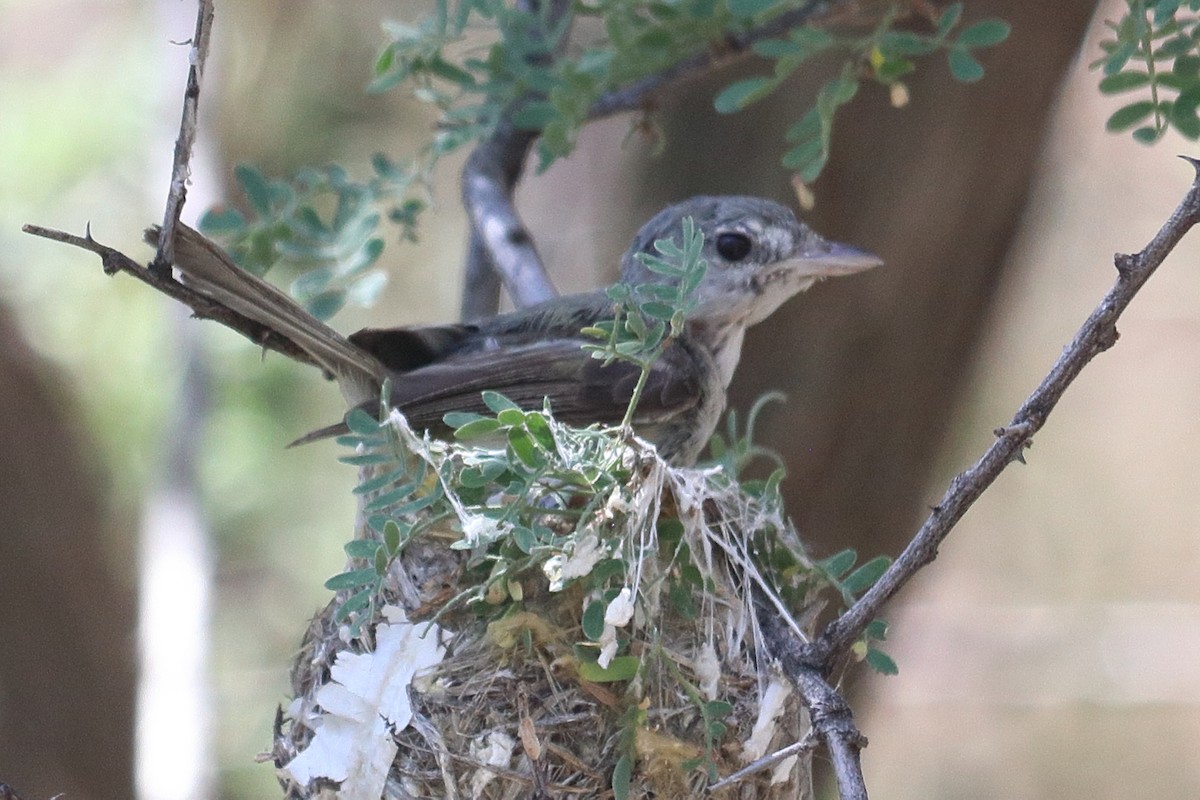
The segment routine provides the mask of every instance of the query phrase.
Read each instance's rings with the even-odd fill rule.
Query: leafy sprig
[[[1192,141],[1200,139],[1200,17],[1200,0],[1127,0],[1127,11],[1118,22],[1106,22],[1114,37],[1099,44],[1105,55],[1089,65],[1094,69],[1099,67],[1104,75],[1099,86],[1102,93],[1112,95],[1136,92],[1141,96],[1118,109],[1107,119],[1106,128],[1112,132],[1132,131],[1132,138],[1147,145],[1156,141],[1171,127]]]
[[[713,101],[717,112],[733,113],[776,92],[798,69],[820,56],[838,52],[846,53],[838,75],[823,84],[812,107],[784,134],[791,147],[783,156],[783,165],[795,171],[806,184],[818,178],[829,157],[833,120],[838,108],[854,99],[864,76],[886,85],[894,85],[917,68],[914,59],[944,50],[952,76],[963,82],[976,82],[984,76],[984,68],[975,55],[975,51],[1002,43],[1011,32],[1008,23],[998,19],[985,19],[960,27],[964,4],[956,2],[944,8],[933,23],[934,30],[927,34],[895,29],[899,9],[894,7],[864,33],[807,27],[796,28],[783,37],[756,42],[752,48],[759,57],[774,61],[773,75],[744,78],[726,86]]]
[[[246,201],[247,213],[231,208],[209,210],[200,221],[202,231],[223,243],[237,264],[260,277],[281,260],[302,266],[305,270],[292,282],[291,293],[316,317],[327,320],[348,301],[361,305],[371,304],[386,283],[386,274],[373,268],[384,248],[384,240],[376,235],[383,205],[390,202],[389,219],[400,226],[403,238],[414,239],[416,218],[424,202],[407,195],[417,178],[380,154],[373,161],[374,175],[367,183],[353,181],[340,166],[303,170],[290,181],[269,179],[251,165],[238,165],[234,177]]]
[[[633,285],[620,282],[606,291],[614,303],[614,318],[583,329],[583,334],[602,340],[602,344],[584,344],[583,349],[606,364],[618,360],[632,363],[640,368],[641,372],[622,422],[622,427],[630,425],[652,366],[672,340],[682,334],[686,320],[699,303],[696,294],[707,270],[707,263],[702,257],[704,238],[691,217],[685,217],[682,223],[682,239],[680,244],[673,239],[658,239],[652,244],[658,255],[640,252],[634,257],[650,271],[667,279],[663,282],[649,282]]]
[[[236,174],[249,214],[223,210],[208,216],[205,230],[228,241],[240,263],[259,274],[283,259],[309,267],[293,287],[313,312],[327,318],[346,302],[368,300],[382,286],[382,277],[368,270],[383,244],[375,232],[383,216],[400,225],[402,238],[413,238],[416,220],[426,203],[412,191],[423,187],[443,156],[486,139],[503,123],[535,133],[539,170],[568,155],[601,98],[665,73],[759,29],[778,14],[796,10],[794,0],[581,0],[556,17],[556,3],[514,4],[505,0],[435,0],[432,12],[417,22],[385,22],[386,42],[375,62],[367,91],[378,94],[402,87],[439,110],[435,131],[406,166],[376,155],[371,179],[352,182],[341,169],[305,170],[288,181],[270,181],[247,166]],[[916,59],[944,50],[953,75],[963,81],[977,80],[984,74],[975,52],[1004,40],[1009,26],[996,19],[960,25],[964,4],[952,3],[930,20],[929,34],[896,29],[900,20],[931,4],[896,3],[877,16],[863,15],[840,27],[797,26],[775,38],[753,42],[756,55],[774,62],[773,74],[735,81],[713,100],[717,111],[730,114],[774,92],[786,78],[824,53],[843,52],[843,65],[819,90],[811,109],[784,133],[789,146],[781,161],[807,183],[815,180],[827,162],[836,110],[852,100],[865,77],[893,87],[916,68]],[[318,211],[331,205],[337,209],[329,216]]]

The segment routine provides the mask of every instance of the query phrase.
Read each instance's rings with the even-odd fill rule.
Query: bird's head
[[[823,239],[796,218],[792,211],[774,201],[748,196],[699,196],[671,206],[656,215],[640,229],[622,260],[621,281],[632,284],[669,282],[672,278],[650,271],[636,256],[640,253],[658,255],[653,243],[666,238],[681,244],[683,219],[690,216],[704,237],[703,254],[708,268],[696,294],[699,304],[693,317],[714,321],[726,321],[747,326],[762,321],[793,295],[804,290],[821,278],[855,273],[882,264],[880,259],[856,248]]]

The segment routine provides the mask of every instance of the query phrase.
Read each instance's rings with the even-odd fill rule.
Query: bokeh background
[[[94,256],[20,234],[25,221],[81,232],[87,222],[98,240],[148,259],[139,231],[160,218],[185,69],[194,8],[172,0],[0,0],[0,777],[32,797],[132,797],[135,771],[142,797],[271,797],[277,790],[271,766],[254,761],[269,745],[274,706],[287,698],[287,671],[308,617],[328,599],[320,583],[339,570],[353,512],[353,470],[337,465],[332,444],[284,451],[286,441],[341,414],[336,390],[311,371],[268,356],[211,323],[199,323],[128,277],[105,278]],[[1114,5],[971,0],[968,15],[1009,18],[1014,36],[985,59],[990,75],[978,86],[953,84],[941,63],[921,66],[908,108],[891,109],[885,92],[868,89],[839,118],[834,155],[812,218],[822,232],[879,252],[889,267],[796,300],[751,337],[732,403],[744,410],[766,388],[785,388],[792,401],[766,413],[763,435],[788,457],[791,512],[819,555],[852,545],[865,556],[896,552],[954,474],[972,461],[1035,384],[1113,279],[1112,252],[1140,249],[1185,192],[1192,172],[1174,156],[1197,148],[1176,138],[1149,149],[1102,131],[1115,102],[1099,95],[1087,66]],[[847,678],[869,747],[863,755],[869,786],[878,798],[1200,796],[1200,355],[1200,244],[1185,240],[1119,326],[1123,337],[1072,388],[1027,456],[982,499],[889,616],[899,677],[877,679],[858,669]],[[337,161],[362,176],[371,152],[410,153],[430,130],[428,110],[399,92],[375,98],[362,94],[386,16],[416,17],[422,4],[246,0],[219,4],[187,220],[226,197],[231,165],[247,160],[274,175]],[[788,197],[787,177],[778,167],[780,121],[811,100],[811,82],[750,115],[715,120],[707,103],[728,74],[678,91],[660,111],[668,149],[660,158],[618,118],[587,130],[578,155],[523,183],[518,201],[561,288],[570,291],[606,283],[631,232],[660,205],[693,193],[737,191]],[[455,183],[461,159],[444,162],[420,243],[387,248],[391,282],[376,308],[343,312],[339,328],[455,319],[466,230]],[[150,653],[208,665],[162,695],[137,682],[137,619],[176,635]],[[133,700],[143,696],[141,759],[135,762]],[[161,565],[138,599],[138,563]]]

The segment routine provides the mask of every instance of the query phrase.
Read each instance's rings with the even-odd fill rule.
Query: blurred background
[[[166,0],[0,0],[0,744],[0,778],[31,797],[112,798],[139,797],[271,797],[278,791],[272,768],[254,759],[269,748],[275,706],[288,698],[288,669],[309,616],[329,598],[321,583],[342,568],[341,544],[351,535],[353,470],[336,464],[333,444],[283,451],[285,442],[340,415],[338,392],[316,374],[199,321],[128,277],[105,278],[96,256],[20,234],[26,221],[81,233],[148,260],[140,229],[160,219],[185,72],[195,8]],[[765,389],[784,389],[790,402],[765,412],[760,437],[786,454],[790,511],[818,556],[852,545],[865,557],[897,553],[954,474],[973,461],[1047,369],[1113,279],[1112,253],[1140,249],[1187,191],[1192,170],[1173,155],[1197,150],[1179,139],[1146,148],[1102,130],[1117,102],[1100,96],[1087,65],[1116,3],[971,0],[967,19],[1001,16],[1014,24],[1012,39],[984,56],[990,74],[978,85],[955,84],[935,60],[921,65],[902,110],[873,86],[838,116],[833,155],[810,219],[824,234],[878,252],[887,269],[818,287],[752,332],[731,402],[743,411]],[[1200,796],[1200,414],[1200,238],[1185,240],[1123,318],[1120,341],[1074,385],[1030,450],[971,511],[931,566],[889,612],[898,678],[853,671],[847,679],[864,733],[868,787],[879,798]],[[249,161],[271,176],[335,161],[364,177],[371,152],[408,155],[428,133],[432,116],[401,92],[370,98],[361,91],[382,41],[380,18],[419,16],[420,3],[246,0],[218,5],[187,221],[226,197],[232,165]],[[694,193],[745,192],[789,199],[788,177],[778,165],[783,125],[810,102],[819,74],[750,114],[714,118],[711,93],[745,66],[676,91],[660,111],[667,148],[661,157],[620,118],[589,127],[575,156],[521,185],[519,204],[561,289],[572,292],[608,282],[631,233],[660,206]],[[455,319],[466,228],[455,185],[461,158],[442,163],[433,211],[423,219],[420,244],[387,247],[391,283],[375,308],[342,312],[339,329]],[[160,688],[137,682],[138,623],[177,636],[144,659],[147,677],[159,659],[209,665]],[[134,759],[135,695],[142,693],[140,756]],[[137,564],[161,565],[138,597]]]

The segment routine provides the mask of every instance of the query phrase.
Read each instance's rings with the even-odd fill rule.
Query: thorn
[[[85,240],[90,243],[95,243],[91,233],[90,220],[85,224]]]
[[[1121,253],[1115,253],[1113,258],[1114,264],[1119,274],[1123,278],[1129,278],[1138,266],[1138,259],[1137,255],[1133,255]]]
[[[1188,162],[1192,166],[1196,173],[1196,180],[1200,182],[1200,159],[1186,155],[1180,154],[1178,157]]]

